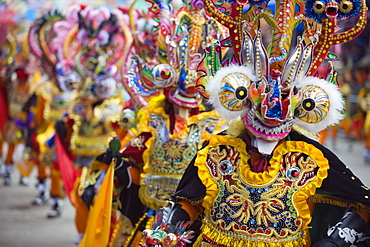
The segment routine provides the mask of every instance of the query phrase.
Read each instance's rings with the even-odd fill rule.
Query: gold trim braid
[[[217,243],[217,246],[240,247],[240,246],[257,247],[292,247],[305,246],[307,243],[306,237],[308,232],[302,231],[296,235],[281,239],[274,238],[270,238],[265,236],[260,236],[252,237],[244,235],[231,232],[223,231],[214,227],[210,223],[209,225],[204,219],[201,229],[202,233],[195,242],[193,246],[203,246],[203,239],[207,239],[212,245],[212,242]]]
[[[346,208],[349,207],[353,207],[360,211],[362,213],[367,214],[365,215],[370,215],[370,207],[358,202],[355,202],[334,196],[321,194],[316,194],[310,197],[311,202],[318,203],[328,204],[332,205]]]

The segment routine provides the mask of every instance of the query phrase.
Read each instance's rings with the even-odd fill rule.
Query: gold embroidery
[[[108,149],[109,142],[116,133],[111,124],[118,121],[122,107],[122,103],[119,99],[113,98],[104,101],[102,104],[92,109],[92,106],[83,102],[78,102],[72,106],[71,117],[75,122],[73,126],[73,132],[71,138],[71,148],[76,155],[93,156],[97,156],[104,152]]]
[[[139,149],[140,151],[142,147],[143,148],[144,148],[144,144],[145,138],[143,136],[139,136],[137,137],[136,137],[132,139],[131,138],[130,145],[133,147],[135,147]]]
[[[185,124],[186,127],[182,130],[181,135],[169,133],[168,120],[168,115],[164,116],[152,113],[149,124],[153,129],[151,138],[147,141],[145,145],[150,148],[145,151],[143,156],[145,164],[144,169],[144,173],[142,174],[141,185],[139,192],[139,196],[146,206],[154,209],[158,209],[166,204],[166,202],[175,191],[180,180],[188,165],[194,157],[205,136],[205,131],[209,134],[217,130],[216,126],[220,122],[218,118],[209,113],[204,113],[197,116],[198,122],[193,119]]]
[[[323,179],[327,176],[328,162],[320,151],[312,145],[302,142],[286,142],[277,147],[272,157],[268,171],[261,173],[255,173],[250,170],[248,163],[249,158],[241,142],[234,138],[218,136],[210,142],[208,147],[198,152],[198,156],[195,165],[199,167],[198,173],[207,189],[207,195],[204,200],[205,213],[209,228],[225,234],[225,238],[203,232],[206,236],[216,243],[230,246],[227,234],[240,235],[235,241],[241,241],[250,244],[254,243],[253,238],[260,236],[269,241],[279,242],[300,235],[306,228],[311,219],[306,199],[314,193],[316,188],[321,185]]]

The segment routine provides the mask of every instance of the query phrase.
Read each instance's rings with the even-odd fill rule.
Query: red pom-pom
[[[24,81],[28,80],[29,74],[27,73],[26,72],[23,68],[19,68],[15,69],[15,71],[17,75],[18,80],[20,80]]]

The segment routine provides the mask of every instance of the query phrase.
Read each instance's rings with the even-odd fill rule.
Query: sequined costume
[[[145,114],[144,121],[140,124],[142,133],[136,137],[132,139],[126,149],[122,152],[122,156],[127,159],[127,164],[133,164],[140,173],[136,173],[132,180],[137,183],[130,186],[135,188],[136,195],[129,194],[130,197],[135,197],[141,199],[135,204],[131,204],[127,203],[127,195],[124,191],[120,196],[121,200],[121,209],[136,227],[134,231],[141,231],[143,226],[152,220],[149,216],[165,204],[166,200],[174,193],[183,173],[196,152],[203,141],[207,139],[212,133],[220,131],[220,125],[219,116],[214,112],[207,112],[192,114],[187,121],[175,120],[174,117],[178,118],[165,96],[157,96],[150,101],[147,107],[139,111],[139,114]],[[119,180],[121,178],[124,186],[125,181],[118,175]],[[138,214],[140,206],[141,205],[141,214]],[[125,245],[131,246],[132,242]],[[192,112],[197,112],[195,108]],[[136,240],[131,238],[131,242]]]
[[[32,102],[32,96],[35,90],[35,86],[37,79],[37,75],[34,75],[33,67],[30,66],[31,60],[28,50],[25,28],[15,25],[9,24],[10,29],[5,43],[3,47],[2,70],[2,79],[6,85],[1,85],[4,87],[7,101],[4,106],[7,108],[3,115],[7,118],[2,135],[2,159],[5,164],[4,185],[11,185],[12,178],[13,166],[16,166],[21,174],[19,183],[23,185],[28,185],[28,177],[33,168],[33,164],[24,162],[24,153],[26,149],[25,128],[32,118],[26,114]]]
[[[59,166],[65,189],[76,209],[75,223],[79,236],[76,243],[80,241],[86,228],[89,209],[83,201],[81,195],[90,173],[89,168],[91,163],[95,157],[105,152],[108,147],[109,141],[118,134],[122,138],[130,132],[120,130],[119,122],[121,118],[121,113],[125,106],[125,101],[130,98],[122,87],[122,73],[120,69],[126,62],[128,50],[132,42],[132,36],[125,22],[122,11],[118,9],[109,10],[105,7],[95,8],[91,6],[73,5],[68,11],[64,19],[54,23],[53,28],[57,34],[52,41],[63,49],[56,52],[58,59],[57,74],[61,90],[65,92],[77,91],[79,95],[71,102],[67,117],[57,123],[57,154]],[[69,69],[74,74],[75,78],[69,77]]]
[[[61,89],[70,83],[62,80],[63,75],[73,81],[77,82],[82,80],[77,73],[73,72],[73,64],[62,61],[56,54],[62,50],[61,46],[53,42],[56,35],[53,25],[57,22],[65,18],[59,11],[52,11],[34,21],[29,30],[28,37],[28,42],[32,55],[36,58],[33,65],[38,67],[42,75],[41,81],[36,89],[35,94],[36,100],[29,112],[33,119],[28,131],[28,137],[31,150],[28,154],[28,162],[35,162],[37,165],[37,176],[38,182],[36,186],[38,194],[31,203],[34,205],[43,205],[51,198],[51,208],[47,215],[48,219],[61,216],[63,205],[63,200],[65,196],[64,190],[64,186],[57,160],[55,140],[56,132],[55,127],[56,123],[66,117],[71,103],[77,95],[73,90],[67,91]],[[47,181],[50,177],[50,190],[47,186]]]
[[[198,87],[219,114],[230,121],[228,130],[219,135],[215,135],[199,150],[186,171],[174,195],[158,216],[151,229],[144,230],[140,246],[275,246],[367,246],[365,235],[370,215],[369,189],[329,150],[317,142],[313,134],[340,121],[343,104],[339,90],[336,85],[337,73],[330,64],[325,80],[314,77],[324,58],[334,56],[329,50],[330,45],[345,42],[357,36],[365,27],[367,15],[366,2],[276,1],[274,12],[266,7],[267,1],[216,1],[204,0],[204,7],[208,14],[229,29],[230,35],[228,39],[212,41],[198,67]],[[350,31],[334,32],[336,20],[353,17],[360,14],[357,24]],[[268,49],[264,47],[263,37],[267,34],[260,23],[261,18],[271,27],[272,34]],[[302,22],[306,24],[301,37],[292,42],[293,31]]]
[[[124,165],[115,171],[116,180],[115,188],[120,189],[118,208],[123,215],[129,219],[118,224],[111,223],[114,229],[108,245],[119,246],[133,246],[147,224],[153,220],[155,213],[166,201],[175,190],[187,166],[203,141],[215,132],[219,132],[223,123],[214,111],[206,112],[199,94],[195,88],[195,65],[201,57],[197,52],[203,41],[218,32],[202,32],[208,28],[214,31],[217,27],[215,20],[207,20],[200,9],[192,5],[184,7],[177,11],[171,11],[170,5],[161,1],[153,1],[151,11],[156,11],[161,17],[158,26],[154,26],[158,32],[158,47],[157,58],[149,57],[138,48],[126,75],[127,81],[133,95],[150,98],[146,106],[142,107],[136,114],[138,134],[120,154],[124,160]],[[159,92],[163,92],[163,95],[152,96]],[[133,228],[133,232],[127,232],[129,228]],[[110,160],[104,162],[110,165]],[[171,19],[176,17],[176,21]]]

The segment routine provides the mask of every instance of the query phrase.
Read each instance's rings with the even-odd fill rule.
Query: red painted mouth
[[[327,5],[326,9],[325,10],[326,15],[330,18],[334,18],[337,17],[338,13],[338,9],[339,7],[337,3],[335,2],[329,2]]]

